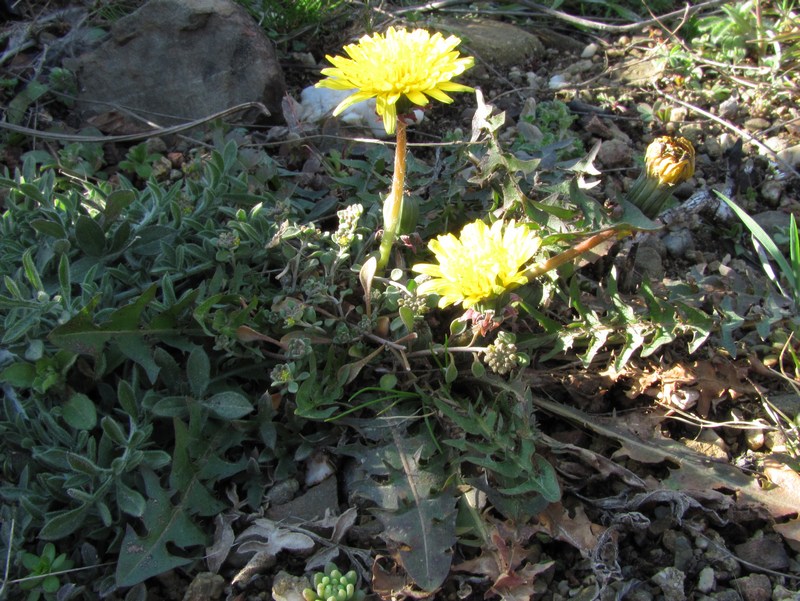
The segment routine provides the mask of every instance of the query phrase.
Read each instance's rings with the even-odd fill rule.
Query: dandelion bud
[[[628,200],[635,205],[649,218],[654,218],[660,213],[665,203],[671,195],[673,187],[687,180],[693,176],[695,167],[695,150],[687,138],[663,136],[656,139],[648,146],[645,156],[645,168],[632,187],[628,195]]]

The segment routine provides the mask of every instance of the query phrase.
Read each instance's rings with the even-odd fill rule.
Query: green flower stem
[[[383,210],[384,224],[384,230],[379,252],[377,270],[383,270],[387,266],[392,248],[397,236],[400,222],[406,166],[407,139],[405,122],[398,118],[396,129],[396,147],[394,169],[391,192],[384,202]]]
[[[647,217],[651,219],[655,218],[661,211],[664,205],[671,195],[671,188],[673,187],[668,184],[660,184],[658,178],[647,175],[644,169],[632,186],[627,196],[627,200],[636,206]]]
[[[590,250],[605,241],[614,238],[621,238],[631,233],[629,228],[620,229],[612,228],[595,234],[571,248],[561,253],[550,258],[544,262],[532,266],[524,272],[529,282],[541,275],[571,261],[582,254]]]

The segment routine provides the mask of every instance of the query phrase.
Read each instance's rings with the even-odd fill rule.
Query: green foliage
[[[303,27],[318,25],[324,19],[330,17],[330,13],[344,3],[344,0],[296,0],[292,2],[285,2],[281,0],[237,0],[267,31],[277,34],[290,34]]]
[[[41,598],[52,600],[57,599],[56,594],[61,585],[60,577],[55,573],[67,570],[73,567],[73,562],[67,558],[67,553],[62,553],[56,556],[56,547],[51,543],[46,543],[43,547],[40,555],[26,552],[22,554],[21,563],[29,572],[20,585],[21,590],[28,591],[26,601],[37,601]]]
[[[685,336],[691,352],[707,341],[735,347],[743,313],[738,305],[713,304],[698,286],[691,291],[644,285],[639,291],[645,301],[633,309],[610,273],[602,287],[589,291],[571,263],[515,291],[513,311],[464,318],[440,312],[405,270],[410,254],[385,278],[369,268],[392,156],[385,146],[337,146],[323,165],[326,186],[311,186],[289,156],[281,164],[263,151],[239,143],[243,132],[217,133],[215,147],[192,156],[177,179],[161,181],[151,169],[161,158],[142,145],[132,148],[115,179],[103,180],[101,157],[92,145],[66,146],[53,155],[26,153],[19,171],[0,176],[5,205],[0,223],[0,317],[2,324],[0,432],[3,520],[12,512],[19,527],[8,544],[15,558],[40,551],[40,541],[75,550],[63,559],[83,568],[68,577],[88,600],[179,567],[188,570],[206,555],[215,516],[261,511],[267,486],[290,477],[319,446],[358,461],[351,493],[372,506],[387,544],[418,589],[434,593],[447,578],[456,544],[482,544],[482,516],[463,499],[478,490],[505,518],[527,520],[561,497],[554,467],[542,456],[530,390],[518,381],[534,349],[551,358],[578,346],[585,365],[596,362],[601,347],[616,350],[615,368]],[[506,118],[480,100],[471,141],[409,154],[407,180],[423,224],[404,241],[424,257],[420,243],[487,214],[526,221],[542,237],[543,259],[570,249],[588,234],[612,227],[651,229],[654,225],[628,207],[615,219],[592,196],[595,148],[584,156],[564,158],[559,143],[571,144],[570,118],[561,105],[542,103],[541,122],[557,141],[535,150],[503,145],[500,134]],[[30,569],[22,558],[13,565],[20,574]]]
[[[323,572],[313,574],[313,589],[308,588],[303,591],[303,598],[307,601],[361,601],[365,596],[364,591],[356,588],[358,579],[356,572],[352,570],[344,574],[332,563],[328,563],[325,567]]]

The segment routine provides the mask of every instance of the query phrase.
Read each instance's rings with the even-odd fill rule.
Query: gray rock
[[[660,281],[665,276],[665,270],[661,256],[657,250],[650,246],[642,246],[636,251],[636,255],[634,263],[634,271],[650,281]]]
[[[170,125],[206,116],[245,102],[263,102],[275,118],[281,116],[280,103],[285,91],[284,78],[272,43],[245,10],[231,0],[150,0],[138,10],[115,23],[107,40],[95,49],[77,58],[71,66],[79,80],[79,107],[84,118],[105,112],[117,105],[139,113],[161,125]]]
[[[474,56],[477,63],[485,62],[495,67],[504,68],[525,64],[534,58],[544,56],[544,46],[537,36],[513,24],[489,19],[471,18],[467,20],[443,19],[435,24],[435,28],[440,30],[444,33],[453,34],[461,38],[462,42],[459,48],[463,53]]]
[[[664,533],[663,541],[664,546],[674,554],[674,567],[684,572],[686,571],[693,557],[693,548],[690,539],[682,533],[675,530],[669,530]]]
[[[742,601],[741,595],[736,591],[732,589],[726,589],[721,591],[713,593],[710,597],[716,601]]]
[[[796,591],[788,590],[785,586],[778,584],[773,588],[772,595],[772,601],[800,601],[800,591],[794,590]]]
[[[603,141],[597,155],[598,161],[604,166],[610,168],[626,166],[630,166],[632,161],[633,151],[632,146],[619,138]]]
[[[687,251],[694,248],[694,241],[691,233],[687,228],[683,228],[669,233],[662,240],[665,247],[670,256],[677,258],[683,257]]]
[[[710,566],[706,566],[699,573],[696,587],[698,591],[705,593],[709,593],[714,590],[716,583],[716,579],[714,569]]]
[[[741,560],[763,568],[778,571],[784,570],[789,567],[789,563],[790,559],[782,543],[778,540],[774,538],[766,536],[755,536],[746,542],[735,546],[735,553]]]
[[[770,237],[774,237],[776,233],[780,232],[787,233],[790,220],[789,215],[781,211],[764,211],[753,216],[754,221],[760,225]]]
[[[731,97],[719,104],[719,109],[718,113],[721,118],[730,120],[735,118],[737,114],[739,106],[738,101],[736,97]]]
[[[685,573],[674,567],[666,567],[661,570],[651,577],[651,581],[659,587],[667,600],[674,601],[684,601],[686,597],[684,590]]]
[[[770,122],[766,119],[759,117],[756,117],[748,119],[744,122],[745,129],[749,131],[755,131],[767,129],[771,126]]]
[[[338,511],[337,477],[333,476],[324,480],[319,484],[310,488],[302,495],[284,504],[271,507],[266,512],[267,517],[275,521],[285,521],[289,523],[307,522],[323,517],[328,509],[334,512]]]
[[[760,574],[751,574],[731,581],[731,585],[738,590],[744,601],[770,601],[772,596],[772,588],[770,580],[766,575]]]

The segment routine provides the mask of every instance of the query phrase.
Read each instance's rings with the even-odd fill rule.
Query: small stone
[[[674,567],[684,572],[688,569],[690,563],[693,558],[693,550],[691,542],[685,534],[674,530],[669,530],[664,533],[663,540],[664,546],[674,554]]]
[[[692,439],[682,438],[681,442],[690,448],[710,458],[715,459],[728,460],[728,446],[722,438],[717,433],[710,429],[705,429],[696,437]]]
[[[627,593],[624,597],[625,601],[652,601],[654,596],[650,590],[644,586],[641,585],[634,588]]]
[[[778,152],[778,158],[784,163],[794,168],[800,167],[800,144],[798,144],[784,149]],[[778,166],[782,168],[782,165]]]
[[[739,591],[744,601],[771,601],[772,593],[771,583],[768,577],[763,574],[751,574],[751,575],[735,579],[730,583],[734,588]]]
[[[706,593],[712,592],[716,585],[716,578],[714,570],[711,566],[706,566],[699,573],[696,587],[699,592]]]
[[[730,589],[725,589],[714,593],[709,597],[715,601],[742,601],[742,597],[736,590]]]
[[[708,547],[703,556],[708,563],[716,570],[716,576],[718,581],[725,580],[720,576],[720,572],[726,572],[730,576],[739,576],[741,569],[739,562],[727,548],[725,541],[715,530],[708,530],[705,534],[709,541]]]
[[[719,105],[719,115],[721,118],[730,120],[735,119],[738,111],[738,101],[735,97],[731,97],[724,101]]]
[[[300,485],[296,479],[291,478],[277,483],[265,492],[265,501],[270,505],[280,505],[288,502],[292,500],[299,489]]]
[[[625,166],[629,166],[632,160],[632,149],[630,145],[619,139],[606,140],[602,143],[597,156],[599,162],[604,166],[608,168],[620,167]]]
[[[651,581],[659,587],[663,593],[665,598],[671,601],[684,601],[686,597],[684,590],[685,573],[674,567],[666,567],[651,577]]]
[[[761,187],[761,197],[769,206],[776,207],[780,204],[781,197],[782,197],[785,185],[784,182],[773,179],[764,181]]]
[[[766,119],[761,117],[755,117],[748,119],[744,122],[744,126],[747,130],[752,132],[766,129],[771,126],[770,122]]]
[[[746,542],[735,546],[735,554],[743,561],[768,569],[778,571],[784,570],[788,568],[790,559],[782,543],[774,538],[756,535]]]
[[[183,597],[183,601],[214,601],[221,598],[223,593],[226,582],[224,578],[220,575],[209,572],[202,572],[197,574],[187,588]]]
[[[675,258],[680,258],[684,256],[686,251],[694,248],[694,241],[691,233],[687,228],[683,228],[669,233],[662,240],[665,247],[669,255]]]
[[[719,135],[718,138],[719,144],[723,153],[728,151],[736,142],[736,137],[729,133],[726,132]]]
[[[585,59],[593,57],[597,53],[598,49],[598,45],[595,43],[589,43],[583,50],[580,56]]]
[[[688,109],[684,107],[680,106],[671,109],[670,114],[670,121],[677,123],[681,123],[685,122],[688,115]]]
[[[719,142],[717,138],[713,136],[708,136],[705,140],[705,148],[708,155],[713,158],[717,158],[721,157],[723,152],[722,147]]]
[[[790,220],[789,215],[781,211],[764,211],[757,214],[753,215],[753,220],[761,226],[770,237],[774,237],[776,233],[782,233],[788,231]]]
[[[665,270],[661,256],[655,248],[649,247],[641,247],[637,250],[634,265],[635,272],[650,281],[658,281],[662,280],[665,274]]]
[[[745,431],[745,439],[747,447],[752,451],[756,451],[762,448],[765,443],[765,431],[761,429],[749,429]]]
[[[557,74],[552,76],[548,82],[548,87],[551,89],[559,89],[570,86],[570,82],[566,76],[562,74]]]
[[[800,601],[800,591],[792,591],[788,589],[782,585],[778,584],[773,588],[772,595],[772,601]]]
[[[307,577],[299,577],[289,574],[284,571],[280,571],[275,577],[273,581],[272,592],[272,597],[274,601],[305,601],[302,592],[307,588],[311,588],[311,584]]]

